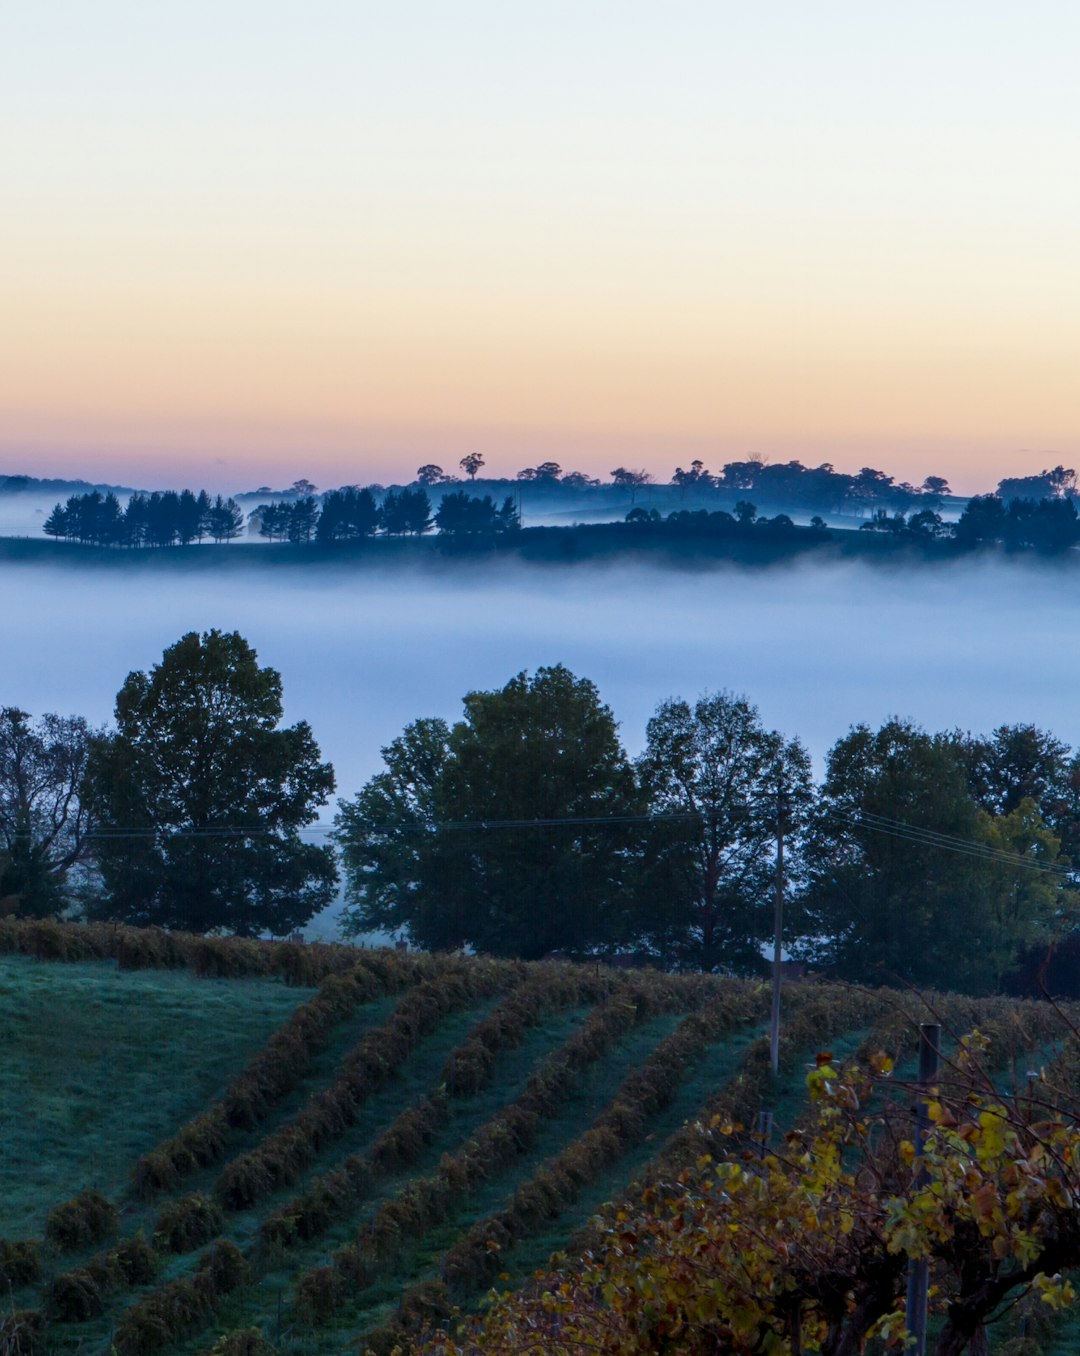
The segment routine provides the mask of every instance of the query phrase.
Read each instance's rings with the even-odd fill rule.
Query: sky
[[[909,480],[941,472],[963,493],[990,488],[1000,476],[1080,460],[1080,174],[1080,106],[1076,78],[1080,9],[1071,2],[825,0],[786,2],[559,0],[185,0],[37,0],[0,7],[0,471],[238,489],[308,477],[320,485],[407,478],[424,461],[450,468],[474,450],[500,475],[549,458],[602,477],[616,465],[645,466],[661,479],[696,455],[712,467],[749,453],[854,469],[870,463]]]

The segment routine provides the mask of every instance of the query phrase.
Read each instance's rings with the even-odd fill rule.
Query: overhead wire
[[[1004,866],[1046,873],[1069,879],[1073,873],[1069,867],[1040,861],[1019,853],[867,811],[847,815],[838,810],[827,810],[824,815],[835,822],[927,847],[931,847]],[[662,825],[699,822],[708,817],[697,811],[651,814],[554,816],[533,818],[395,822],[367,826],[374,833],[424,833],[439,830],[477,830],[483,832],[568,827],[596,827],[606,825]],[[148,838],[251,838],[277,835],[278,830],[227,824],[207,827],[166,830],[143,826],[106,826],[89,832],[87,839],[103,841]],[[295,832],[326,837],[336,831],[329,823],[299,826]]]

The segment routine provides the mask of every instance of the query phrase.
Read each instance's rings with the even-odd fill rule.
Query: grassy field
[[[24,957],[0,956],[0,1037],[4,1075],[0,1083],[0,1236],[40,1233],[52,1205],[88,1186],[109,1194],[123,1190],[132,1162],[221,1091],[228,1079],[312,991],[261,980],[193,980],[183,972],[122,973],[106,962],[52,965]]]
[[[101,940],[91,961],[82,946],[50,932],[32,944],[69,962],[0,955],[4,1064],[0,1271],[33,1351],[87,1356],[207,1353],[224,1332],[255,1327],[281,1353],[388,1352],[413,1317],[449,1303],[474,1306],[493,1285],[514,1285],[566,1244],[600,1206],[659,1164],[667,1171],[696,1154],[695,1119],[717,1110],[749,1123],[766,1104],[784,1127],[802,1115],[805,1065],[826,1044],[840,1059],[884,1047],[909,1069],[918,1022],[930,1016],[917,997],[815,984],[785,990],[781,1084],[768,1077],[765,986],[719,979],[325,949],[318,961],[282,950],[141,947],[137,939]],[[977,1023],[1000,1049],[1003,1082],[1054,1051],[1051,1012],[943,997],[937,1011],[957,1033]],[[25,938],[0,931],[0,949],[31,949]],[[1046,1338],[1072,1351],[1073,1329]],[[504,1240],[495,1263],[486,1242]]]

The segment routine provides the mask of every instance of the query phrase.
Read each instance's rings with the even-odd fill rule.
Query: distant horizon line
[[[461,471],[463,458],[455,470],[447,471],[436,463],[425,463],[415,469],[409,479],[350,481],[318,487],[306,475],[278,488],[264,483],[254,486],[223,489],[215,476],[215,492],[246,496],[262,493],[277,495],[303,493],[322,494],[351,486],[371,486],[384,489],[420,484],[433,489],[486,484],[563,486],[585,492],[598,489],[615,490],[632,488],[611,479],[615,471],[607,472],[607,480],[563,467],[560,462],[539,463],[558,467],[558,475],[544,476],[535,474],[537,468],[526,467],[516,473],[484,474],[483,463],[472,477]],[[8,481],[31,481],[26,490],[73,487],[129,494],[164,492],[174,487],[170,485],[132,485],[106,479],[92,479],[84,474],[36,475],[28,471],[0,471],[0,493],[18,493],[6,488]],[[810,471],[829,466],[838,475],[859,475],[858,471],[840,471],[828,460],[814,464],[795,457],[774,459],[760,454],[750,454],[722,462],[716,472],[710,472],[700,457],[687,464],[702,468],[701,489],[709,486],[705,476],[721,474],[726,466],[749,462],[770,466],[798,464]],[[998,485],[1010,480],[1038,479],[1054,470],[1055,466],[1046,466],[1037,471],[1000,476],[989,488],[967,492],[949,488],[944,492],[954,498],[971,498],[977,495],[996,493]],[[646,477],[637,483],[643,486],[678,488],[680,482],[674,478],[683,468],[676,465],[668,479],[661,479],[643,467],[622,467],[616,468]],[[439,471],[439,479],[425,479],[421,473],[427,469]],[[204,485],[193,479],[182,488],[202,489]],[[1043,455],[1050,458],[1067,455],[1049,451]],[[911,483],[891,477],[897,486]],[[301,483],[311,489],[296,490]],[[882,470],[868,465],[861,469]],[[567,485],[566,476],[574,477]]]

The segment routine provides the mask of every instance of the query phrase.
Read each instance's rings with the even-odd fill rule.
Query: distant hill
[[[134,492],[132,488],[104,483],[87,481],[82,479],[40,478],[22,474],[0,475],[0,494],[13,494],[26,493],[68,495],[98,491],[102,493],[112,492],[118,495],[127,495]]]
[[[0,1267],[16,1318],[49,1352],[206,1353],[222,1331],[259,1328],[277,1353],[387,1352],[411,1322],[450,1303],[474,1306],[491,1287],[518,1283],[569,1241],[599,1207],[650,1170],[673,1171],[702,1151],[693,1123],[714,1114],[750,1125],[768,1104],[781,1131],[796,1122],[804,1109],[805,1065],[826,1045],[837,1060],[885,1048],[909,1074],[926,1005],[916,995],[806,982],[785,985],[781,1085],[773,1089],[768,1072],[768,990],[756,982],[550,962],[534,964],[341,947],[212,940],[130,929],[0,920],[0,981],[5,995],[5,1143],[0,1200]],[[1049,1033],[1058,1019],[1049,1005],[1023,1005],[936,996],[933,1017],[964,1031],[976,1023],[1022,1071],[1052,1057]],[[493,1252],[491,1233],[510,1241]]]

